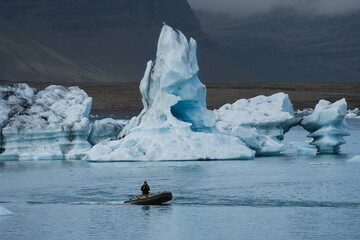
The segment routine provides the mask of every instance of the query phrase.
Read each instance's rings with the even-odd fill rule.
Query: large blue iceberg
[[[128,125],[119,133],[118,140],[96,144],[86,155],[85,159],[93,161],[152,160],[180,160],[203,159],[247,159],[252,158],[256,155],[275,155],[287,149],[282,142],[285,133],[292,127],[298,125],[298,120],[294,114],[293,107],[287,94],[279,93],[269,96],[260,96],[250,99],[241,99],[232,104],[226,104],[218,110],[210,111],[206,108],[206,89],[197,76],[199,70],[196,57],[196,43],[194,39],[187,40],[181,32],[164,24],[159,38],[157,52],[155,61],[149,61],[143,78],[140,84],[140,90],[144,107],[139,116],[132,118]],[[340,144],[344,143],[342,136],[347,135],[346,124],[343,120],[343,113],[334,111],[332,115],[323,122],[314,122],[312,117],[319,112],[319,105],[312,116],[306,117],[302,120],[302,126],[312,133],[308,136],[314,137],[312,144],[316,146],[320,152],[338,152]],[[310,147],[306,148],[302,147],[298,152],[301,154],[314,155],[315,151]],[[320,111],[320,115],[327,114]]]
[[[181,160],[204,159],[249,159],[254,157],[255,152],[247,147],[242,140],[236,137],[222,134],[216,127],[216,118],[214,113],[206,108],[206,88],[198,79],[197,74],[199,70],[196,57],[196,43],[193,38],[188,42],[185,36],[179,31],[164,24],[159,39],[156,57],[156,61],[149,61],[143,78],[140,84],[140,90],[144,107],[139,116],[133,118],[120,134],[120,140],[97,144],[87,153],[85,159],[98,161],[125,160]]]
[[[43,90],[39,91],[24,84],[17,84],[10,86],[0,86],[0,125],[1,129],[0,140],[0,160],[47,160],[70,159],[81,159],[85,153],[91,146],[85,138],[89,125],[88,116],[91,108],[92,98],[88,97],[86,93],[77,87],[50,86]]]

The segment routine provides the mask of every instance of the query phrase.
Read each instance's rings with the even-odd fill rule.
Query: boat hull
[[[172,193],[170,192],[158,192],[158,193],[147,195],[148,196],[143,195],[137,196],[126,201],[124,203],[130,204],[145,205],[156,205],[161,204],[168,201],[172,200]]]

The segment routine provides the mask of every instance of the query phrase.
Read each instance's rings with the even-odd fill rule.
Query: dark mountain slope
[[[156,51],[156,43],[163,22],[181,30],[186,36],[195,38],[199,44],[198,55],[200,70],[200,76],[203,81],[251,81],[257,78],[250,73],[242,69],[240,65],[222,52],[219,46],[208,38],[201,30],[198,22],[186,0],[101,0],[94,1],[74,0],[0,0],[0,35],[0,78],[15,81],[140,81],[147,61],[154,58]]]
[[[360,81],[360,12],[349,15],[327,16],[317,16],[303,15],[284,9],[279,9],[270,13],[247,17],[232,18],[222,15],[218,15],[200,11],[195,12],[201,23],[202,29],[222,46],[224,50],[230,54],[244,66],[254,72],[266,81]]]
[[[28,81],[33,79],[46,81],[48,78],[53,79],[70,79],[79,80],[88,78],[89,79],[94,79],[101,78],[102,74],[94,72],[94,73],[85,71],[75,63],[41,44],[27,35],[12,24],[0,18],[0,76],[4,79],[14,80],[18,79],[22,81]]]

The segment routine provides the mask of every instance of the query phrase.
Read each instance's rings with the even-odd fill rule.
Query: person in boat
[[[144,181],[144,183],[141,188],[142,194],[143,195],[149,195],[150,193],[150,187],[147,183],[147,181]]]

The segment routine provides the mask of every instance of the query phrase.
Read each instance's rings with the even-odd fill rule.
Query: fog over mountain
[[[198,42],[198,59],[200,70],[199,74],[201,81],[207,82],[292,81],[360,81],[360,0],[239,0],[109,0],[0,0],[0,79],[17,82],[30,81],[105,82],[116,82],[139,81],[142,77],[147,61],[155,58],[157,41],[163,22],[180,30],[188,37],[193,37]]]
[[[341,15],[355,12],[360,10],[360,0],[188,0],[189,4],[195,9],[205,10],[220,13],[227,13],[236,16],[247,16],[257,14],[266,13],[278,8],[285,8],[297,11],[299,13],[313,15]]]
[[[224,53],[221,48],[202,31],[199,23],[186,0],[104,0],[100,1],[74,0],[0,0],[0,79],[12,81],[109,81],[114,82],[123,81],[140,81],[144,72],[147,61],[155,58],[157,41],[163,22],[182,31],[188,38],[193,37],[198,43],[198,53],[201,81],[251,81],[257,78],[254,74],[250,73]]]
[[[219,44],[229,54],[245,67],[267,81],[296,81],[300,82],[339,81],[360,81],[360,1],[346,0],[308,0],[297,1],[293,0],[260,0],[256,1],[240,0],[209,1],[197,0],[189,0],[201,25],[203,31]]]

